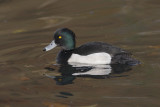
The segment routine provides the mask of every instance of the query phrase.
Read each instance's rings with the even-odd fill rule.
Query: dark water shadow
[[[59,92],[59,95],[55,95],[57,96],[55,97],[66,98],[74,96],[72,93],[68,92]]]
[[[53,79],[54,80],[55,80],[57,85],[64,85],[71,84],[75,83],[73,81],[77,78],[84,77],[88,78],[103,79],[111,78],[122,77],[128,76],[129,75],[125,75],[122,73],[130,71],[132,68],[132,66],[122,64],[110,65],[90,65],[82,64],[72,63],[74,64],[60,65],[59,64],[59,68],[58,72],[62,75],[58,76],[52,76],[47,74],[44,76],[46,76]],[[55,69],[51,67],[46,67],[44,68],[51,72],[54,72]],[[117,74],[119,75],[114,75]]]

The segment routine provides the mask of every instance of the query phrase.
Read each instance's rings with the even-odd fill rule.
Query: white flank
[[[75,62],[73,63],[78,63],[93,64],[110,64],[111,62],[111,56],[107,53],[103,52],[101,53],[96,53],[84,56],[76,54],[72,54],[68,61],[70,63]]]

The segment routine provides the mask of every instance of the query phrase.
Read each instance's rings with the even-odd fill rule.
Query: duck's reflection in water
[[[52,78],[56,81],[57,85],[63,85],[72,84],[75,78],[76,79],[78,77],[84,77],[100,79],[110,78],[115,77],[117,77],[128,76],[126,75],[121,74],[121,73],[131,70],[131,66],[122,64],[108,65],[91,65],[83,64],[73,63],[69,63],[71,64],[64,65],[60,65],[59,70],[58,70],[61,74],[60,76],[56,76],[52,75],[52,76],[48,74],[45,74],[47,77]],[[44,68],[50,71],[53,71],[54,73],[54,69],[51,68],[53,67],[48,67]],[[113,74],[119,74],[121,75],[116,75],[116,76]]]

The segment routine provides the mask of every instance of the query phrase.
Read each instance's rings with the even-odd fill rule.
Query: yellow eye
[[[59,39],[63,38],[61,37],[63,36],[59,36]]]

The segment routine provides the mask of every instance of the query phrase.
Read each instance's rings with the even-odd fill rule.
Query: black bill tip
[[[45,47],[43,50],[44,51],[46,51]]]

